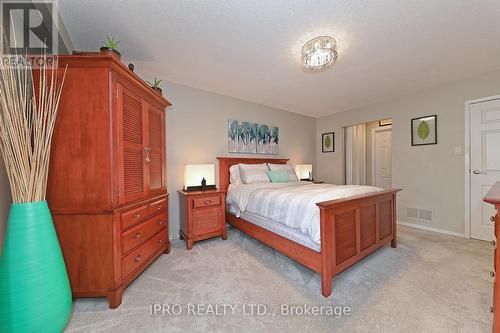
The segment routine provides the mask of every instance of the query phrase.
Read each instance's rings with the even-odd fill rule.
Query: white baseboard
[[[458,237],[465,238],[465,234],[461,233],[458,233],[433,227],[412,223],[400,221],[397,221],[398,224],[404,226],[417,229],[429,231],[448,235]]]

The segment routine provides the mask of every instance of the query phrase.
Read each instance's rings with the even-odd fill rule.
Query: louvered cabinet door
[[[151,105],[146,104],[147,109],[148,121],[148,168],[147,172],[148,180],[147,184],[148,186],[148,194],[154,194],[164,192],[166,187],[165,182],[165,167],[165,126],[164,113],[160,110]]]
[[[117,110],[118,132],[118,146],[120,163],[119,168],[119,177],[120,181],[119,196],[119,202],[124,203],[143,198],[147,195],[146,154],[146,142],[147,120],[142,99],[119,84],[117,84],[118,93]]]

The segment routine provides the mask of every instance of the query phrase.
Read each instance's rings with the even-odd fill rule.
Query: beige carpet
[[[325,300],[320,294],[320,276],[234,229],[230,229],[227,242],[219,238],[197,243],[191,251],[186,251],[184,242],[175,240],[170,255],[163,255],[126,290],[122,304],[117,310],[110,310],[105,299],[79,299],[74,302],[72,317],[66,332],[282,332],[491,332],[491,316],[488,309],[492,301],[492,281],[488,273],[492,268],[493,252],[491,246],[484,242],[469,240],[401,227],[399,228],[399,248],[384,247],[334,279],[333,295]],[[330,315],[305,315],[285,316],[281,315],[281,304],[349,307],[351,313],[338,318]],[[181,315],[151,315],[150,304],[180,304],[174,311],[182,311]],[[251,304],[262,304],[259,309],[268,311],[264,316],[250,315]],[[227,305],[225,316],[209,313],[210,305],[219,304],[218,314],[223,314],[222,303]],[[194,303],[205,307],[204,313],[194,309]],[[230,305],[236,308],[233,316]]]

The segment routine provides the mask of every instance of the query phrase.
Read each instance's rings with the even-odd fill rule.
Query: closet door
[[[165,160],[165,125],[164,112],[146,103],[148,122],[148,126],[147,139],[148,145],[147,149],[148,153],[148,168],[147,172],[148,182],[148,194],[154,194],[164,192],[166,187],[165,182],[166,169]]]
[[[119,203],[124,203],[140,199],[146,196],[147,192],[147,177],[146,173],[147,163],[146,159],[147,155],[147,147],[145,139],[147,136],[147,117],[142,99],[130,91],[117,83],[117,113],[118,129],[119,173],[120,184],[119,193]]]

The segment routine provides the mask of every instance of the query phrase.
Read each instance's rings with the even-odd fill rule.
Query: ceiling
[[[376,1],[356,0],[220,0],[216,1],[194,0],[151,0],[147,1],[99,0],[59,0],[59,6],[61,15],[75,48],[79,50],[97,50],[107,34],[113,35],[121,41],[119,48],[125,61],[134,63],[139,73],[156,73],[161,79],[237,98],[315,117],[334,113],[385,100],[390,98],[500,69],[500,0],[380,0]],[[300,66],[300,49],[303,43],[312,38],[324,34],[335,36],[338,40],[339,58],[333,69],[320,73],[305,73]]]

